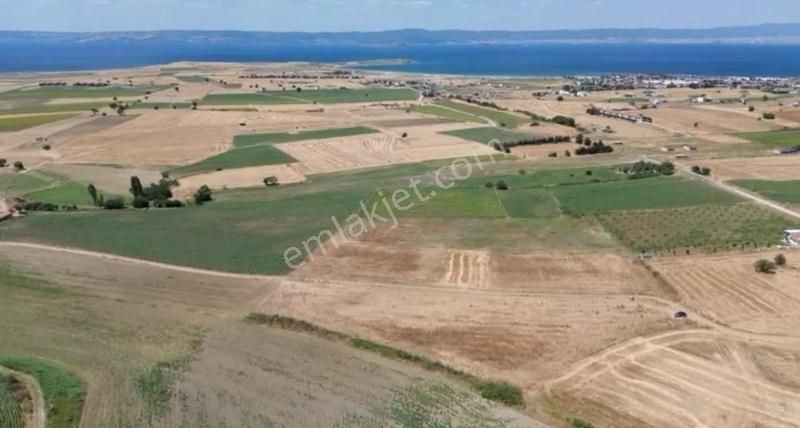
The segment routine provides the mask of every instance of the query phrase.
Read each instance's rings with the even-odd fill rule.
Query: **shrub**
[[[755,111],[755,107],[751,105],[751,106],[748,107],[748,111],[750,112],[754,112]]]
[[[494,183],[490,182],[488,182],[484,185],[488,188],[494,188]]]
[[[499,180],[496,185],[496,189],[501,190],[507,190],[509,189],[507,183],[502,180]]]
[[[201,205],[205,203],[213,200],[212,193],[211,189],[207,185],[203,185],[195,192],[194,196],[194,200],[197,205]]]
[[[510,406],[521,406],[524,402],[522,392],[519,388],[503,381],[483,381],[478,384],[477,388],[483,398],[489,400],[503,403]]]
[[[787,264],[787,260],[784,254],[780,253],[782,254],[777,254],[774,259],[774,264],[781,267],[786,265]]]
[[[767,113],[763,113],[763,118],[767,120],[774,120],[775,118],[775,114],[770,112],[765,112]]]
[[[20,161],[15,161],[13,165],[15,170],[16,170],[20,171],[25,170],[24,164]]]
[[[51,146],[50,144],[46,144],[42,147],[43,149],[43,150],[47,151],[51,150]]]
[[[593,424],[591,424],[591,423],[578,418],[572,420],[572,427],[575,428],[594,428]]]
[[[125,201],[121,198],[117,197],[108,199],[103,202],[103,208],[109,210],[117,210],[125,208]]]
[[[774,273],[777,267],[776,264],[771,261],[764,259],[762,259],[755,262],[753,266],[755,271],[759,273],[769,274]]]
[[[148,199],[141,196],[138,196],[134,198],[133,203],[133,207],[139,209],[149,208],[150,205],[150,201]]]
[[[277,177],[275,176],[269,176],[271,177],[266,177],[263,181],[265,185],[265,186],[270,187],[279,185],[279,181]]]

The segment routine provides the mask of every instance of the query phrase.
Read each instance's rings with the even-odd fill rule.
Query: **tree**
[[[25,170],[25,168],[24,164],[20,161],[15,161],[13,165],[15,170],[20,171]]]
[[[119,210],[125,208],[125,203],[123,199],[118,197],[116,198],[112,198],[108,199],[103,202],[103,208],[110,210]]]
[[[501,190],[508,190],[509,188],[506,182],[502,180],[499,180],[496,185],[496,189]]]
[[[205,203],[213,200],[212,195],[212,191],[207,185],[203,185],[198,189],[194,195],[194,200],[197,205],[201,205]]]
[[[770,274],[774,273],[777,268],[776,264],[771,261],[764,259],[756,261],[753,265],[754,269],[757,273]]]
[[[774,258],[774,262],[776,266],[782,267],[786,265],[787,264],[787,260],[784,254],[780,253],[782,254],[777,254]]]
[[[133,203],[133,207],[139,209],[149,208],[150,204],[150,201],[146,198],[142,196],[138,196],[134,198]]]
[[[134,198],[144,197],[144,190],[140,180],[137,176],[131,176],[130,180],[131,186],[129,190]]]
[[[0,168],[3,167],[5,167],[7,164],[7,159],[3,158],[0,158]]]
[[[98,206],[98,193],[96,187],[92,184],[87,185],[87,190],[92,200],[92,202],[94,206]]]
[[[751,105],[751,106],[748,107],[748,111],[750,112],[754,112],[755,111],[755,107]]]
[[[279,181],[277,177],[275,176],[268,176],[270,177],[266,177],[263,181],[266,187],[271,187],[279,185]]]
[[[775,114],[770,112],[766,112],[764,113],[763,114],[763,118],[767,120],[774,120],[776,116],[775,115]]]

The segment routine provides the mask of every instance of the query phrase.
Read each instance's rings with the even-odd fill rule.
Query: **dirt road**
[[[46,419],[46,415],[44,397],[41,389],[36,379],[29,375],[0,366],[0,373],[7,373],[12,375],[24,384],[30,394],[32,402],[32,413],[30,423],[30,427],[35,428],[44,428],[47,426]]]

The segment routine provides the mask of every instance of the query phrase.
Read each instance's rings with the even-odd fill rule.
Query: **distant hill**
[[[644,42],[697,43],[701,42],[744,43],[785,43],[800,44],[800,24],[766,24],[755,26],[725,27],[705,29],[600,29],[578,30],[522,31],[484,31],[446,30],[436,31],[408,29],[374,32],[322,32],[318,33],[290,32],[210,31],[156,31],[77,33],[18,31],[0,31],[0,42],[74,42],[79,43],[108,42],[201,43],[326,43],[380,45],[405,44],[490,43],[587,42]]]

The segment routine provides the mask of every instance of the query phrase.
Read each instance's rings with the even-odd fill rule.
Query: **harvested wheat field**
[[[399,138],[395,136],[383,134],[377,135],[366,135],[342,138],[296,142],[275,145],[281,150],[299,161],[296,168],[306,175],[415,162],[438,159],[446,159],[467,156],[477,156],[497,153],[486,145],[466,142],[458,138],[424,132],[410,132],[408,138]]]
[[[705,160],[702,162],[703,166],[709,167],[715,176],[722,180],[742,180],[746,179],[763,180],[795,180],[800,179],[800,156],[790,156],[786,155],[782,156],[775,155],[766,157],[719,159]]]
[[[268,177],[277,177],[279,184],[289,184],[302,182],[306,180],[305,176],[298,171],[294,165],[269,165],[266,166],[239,168],[189,176],[180,179],[180,186],[175,189],[175,194],[181,197],[192,195],[200,186],[206,185],[213,189],[229,189],[265,186],[264,180]]]
[[[793,309],[800,305],[800,273],[797,269],[797,253],[791,253],[788,257],[790,266],[780,269],[774,274],[759,274],[754,271],[753,264],[757,259],[772,259],[776,252],[762,252],[731,255],[705,256],[658,259],[652,263],[653,268],[676,290],[682,303],[709,318],[731,327],[757,333],[790,335],[800,327],[800,315]]]
[[[715,134],[723,134],[739,132],[753,132],[773,130],[777,127],[765,121],[760,121],[744,112],[696,107],[664,107],[649,110],[645,113],[653,118],[653,125],[672,133],[690,133],[700,137]]]
[[[800,422],[800,389],[775,376],[776,371],[789,368],[800,355],[800,341],[787,339],[784,343],[774,343],[746,337],[728,337],[716,332],[696,330],[667,333],[625,342],[577,365],[564,376],[549,384],[551,397],[574,408],[580,408],[584,414],[597,420],[614,421],[616,426],[633,427],[647,426],[662,427],[687,426],[745,426],[796,427]],[[791,379],[796,379],[796,370],[791,370]]]
[[[116,425],[166,427],[186,424],[196,426],[350,426],[356,422],[370,426],[391,426],[403,420],[396,411],[411,412],[432,424],[533,427],[542,425],[518,412],[486,401],[459,383],[417,367],[312,335],[245,323],[243,318],[265,297],[282,291],[274,279],[194,272],[132,261],[41,248],[1,245],[0,266],[4,273],[3,294],[8,306],[0,315],[7,337],[0,345],[0,354],[17,353],[53,360],[79,374],[88,387],[80,426]]]

